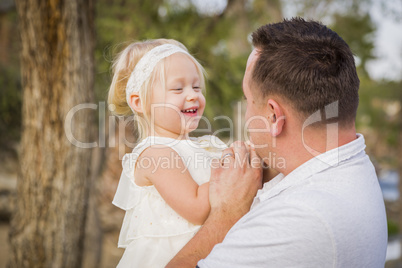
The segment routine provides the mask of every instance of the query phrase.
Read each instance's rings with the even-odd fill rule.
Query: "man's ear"
[[[133,110],[137,112],[138,113],[143,113],[143,109],[140,97],[139,97],[138,93],[134,93],[130,95],[129,100],[129,104]]]
[[[267,103],[269,112],[268,119],[270,123],[271,127],[270,131],[272,136],[275,137],[281,134],[285,121],[284,111],[283,110],[281,106],[274,100],[273,99],[269,99]]]

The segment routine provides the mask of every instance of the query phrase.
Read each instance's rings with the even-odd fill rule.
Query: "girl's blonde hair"
[[[157,39],[153,40],[148,40],[140,42],[136,42],[129,45],[117,55],[112,65],[113,75],[112,82],[109,90],[108,99],[108,104],[114,104],[113,114],[123,116],[131,116],[133,113],[126,99],[126,88],[128,80],[136,65],[143,56],[149,51],[155,47],[165,44],[173,44],[187,51],[187,48],[181,43],[175,40],[169,39]],[[143,109],[143,113],[138,113],[134,112],[134,119],[137,128],[138,142],[149,135],[150,102],[153,86],[156,79],[159,78],[163,86],[166,87],[165,78],[165,59],[162,59],[155,67],[148,79],[143,84],[139,92],[139,95]],[[205,70],[194,57],[190,56],[189,57],[195,65],[200,79],[200,87],[205,91]]]

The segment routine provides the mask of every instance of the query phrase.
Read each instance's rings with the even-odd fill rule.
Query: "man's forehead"
[[[250,54],[247,61],[245,73],[243,80],[243,92],[246,94],[244,91],[245,89],[245,83],[249,83],[249,81],[251,78],[251,73],[252,67],[257,59],[258,55],[258,51],[255,49],[253,49],[253,50]]]
[[[246,67],[247,69],[250,68],[257,59],[258,57],[258,53],[257,49],[254,48],[252,52],[250,54],[247,61],[247,67]]]

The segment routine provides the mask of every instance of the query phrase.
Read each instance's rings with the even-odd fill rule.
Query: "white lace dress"
[[[178,140],[161,137],[149,137],[140,142],[131,153],[125,155],[122,160],[123,170],[113,202],[116,206],[126,211],[119,238],[118,247],[126,249],[117,267],[126,267],[153,268],[164,267],[193,236],[201,226],[192,224],[176,213],[164,200],[154,186],[137,186],[134,181],[134,169],[137,159],[144,150],[152,145],[165,145],[173,149],[181,158],[195,182],[200,185],[209,181],[211,172],[210,163],[213,158],[220,158],[223,150],[227,146],[216,137],[207,135],[199,138],[192,138],[188,140]],[[174,159],[168,160],[163,160],[158,164],[163,168],[163,162],[174,161]],[[141,166],[146,166],[146,162],[141,162]]]

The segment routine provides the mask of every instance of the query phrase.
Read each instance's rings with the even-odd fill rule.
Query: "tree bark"
[[[90,184],[90,171],[91,149],[80,148],[72,144],[66,136],[64,126],[67,114],[75,105],[93,102],[94,0],[16,0],[22,45],[21,58],[23,91],[22,124],[22,136],[20,154],[20,172],[17,185],[16,209],[12,217],[10,232],[11,253],[9,267],[81,267],[88,195]],[[75,113],[70,125],[75,139],[82,142],[91,142],[94,110],[83,109]]]

